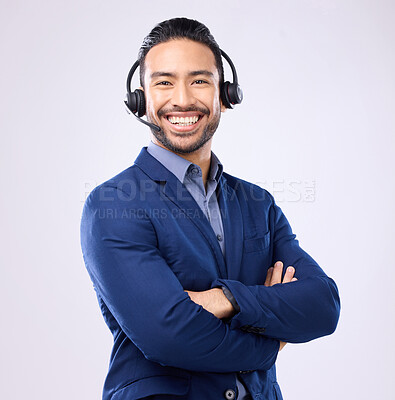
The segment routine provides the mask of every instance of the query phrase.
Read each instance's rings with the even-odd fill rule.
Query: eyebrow
[[[188,73],[188,76],[192,76],[205,75],[213,78],[215,76],[214,75],[211,71],[205,70],[195,70],[197,71],[192,71]],[[176,74],[170,72],[158,71],[157,72],[153,72],[150,76],[151,79],[157,77],[167,76],[168,77],[176,77]]]

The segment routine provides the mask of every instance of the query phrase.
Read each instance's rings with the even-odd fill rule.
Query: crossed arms
[[[336,284],[318,265],[315,260],[300,247],[283,212],[275,203],[273,198],[273,203],[270,213],[271,227],[274,231],[273,238],[273,259],[278,261],[273,268],[269,268],[265,283],[261,285],[246,285],[239,281],[226,279],[217,279],[212,283],[211,288],[225,286],[232,294],[240,309],[237,313],[223,300],[223,293],[216,291],[214,295],[210,292],[210,297],[216,297],[212,304],[206,300],[207,292],[190,293],[191,299],[199,304],[204,303],[205,308],[221,319],[226,309],[226,317],[231,317],[230,325],[231,329],[255,328],[251,331],[258,332],[266,337],[274,338],[283,342],[302,343],[333,333],[336,328],[340,311],[340,300]],[[289,265],[281,281],[283,265]],[[217,300],[222,297],[222,301]],[[213,310],[213,305],[217,305]]]
[[[229,372],[261,369],[266,371],[274,364],[280,347],[280,342],[305,341],[331,333],[336,327],[339,304],[336,285],[297,244],[282,213],[277,214],[274,258],[295,267],[298,280],[287,284],[282,284],[246,286],[237,281],[218,279],[212,283],[212,289],[226,285],[234,296],[241,309],[227,324],[190,298],[158,249],[156,233],[150,219],[133,216],[126,218],[103,218],[103,209],[108,210],[109,206],[101,201],[99,190],[94,190],[85,203],[81,224],[81,244],[86,266],[97,293],[104,302],[126,335],[141,351],[147,359],[161,364],[194,371]],[[115,216],[121,216],[125,205],[119,199],[125,198],[125,194],[119,195],[117,188],[106,188],[106,194],[113,189],[115,200],[110,204]],[[241,330],[245,325],[265,328],[264,334],[254,334]]]
[[[217,288],[199,292],[193,291],[185,290],[188,294],[192,301],[201,306],[216,317],[220,319],[228,319],[233,317],[237,312],[222,290]],[[298,279],[294,275],[295,271],[293,267],[291,266],[287,268],[283,280],[282,279],[283,262],[279,261],[274,264],[274,267],[269,267],[264,285],[267,287],[280,283],[287,283],[296,281]],[[286,342],[280,340],[280,345],[279,352],[285,346]]]

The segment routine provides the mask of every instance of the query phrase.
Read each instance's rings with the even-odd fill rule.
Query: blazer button
[[[250,325],[244,325],[243,327],[242,325],[240,329],[244,331],[249,332],[249,331],[251,327]]]
[[[234,400],[236,397],[235,391],[231,389],[227,389],[229,390],[226,390],[224,395],[227,400]]]

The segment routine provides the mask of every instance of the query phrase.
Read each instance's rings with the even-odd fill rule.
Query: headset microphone
[[[134,114],[137,119],[145,125],[149,126],[150,128],[155,129],[158,133],[163,129],[160,129],[160,126],[153,124],[150,123],[152,122],[145,121],[141,118]],[[128,106],[126,105],[126,111],[130,114]],[[125,104],[126,104],[126,100],[125,99]]]
[[[157,125],[151,123],[147,121],[146,121],[134,114],[139,121],[146,125],[155,130],[159,133],[161,130],[161,128]],[[127,108],[127,112],[130,114],[129,108],[127,107],[126,100],[123,102],[125,103]]]
[[[146,111],[145,102],[145,97],[144,93],[141,89],[137,89],[132,92],[131,89],[131,85],[132,77],[139,65],[138,59],[133,65],[128,74],[126,85],[127,92],[125,102],[127,113],[132,113],[142,123],[148,126],[158,132],[162,129],[157,125],[151,123],[140,118],[145,115]],[[243,93],[240,86],[238,84],[237,72],[233,63],[229,57],[224,51],[220,49],[221,54],[229,64],[231,68],[233,77],[233,82],[226,81],[221,85],[220,92],[221,99],[226,108],[233,109],[235,104],[240,104],[243,99]]]

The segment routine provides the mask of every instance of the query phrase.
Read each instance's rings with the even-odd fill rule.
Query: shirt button
[[[222,236],[220,234],[216,234],[218,235],[215,237],[217,237],[218,241],[222,241]]]
[[[235,391],[231,389],[229,389],[225,391],[224,396],[227,400],[234,400],[236,398]]]
[[[191,172],[194,174],[196,174],[200,171],[198,169],[194,167],[195,168],[192,168]]]

